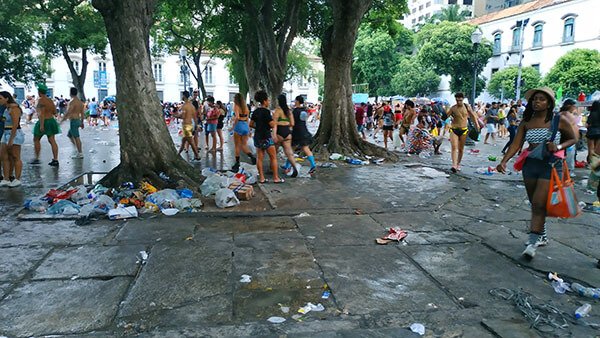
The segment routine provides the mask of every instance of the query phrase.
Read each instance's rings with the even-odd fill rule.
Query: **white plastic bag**
[[[257,183],[258,171],[258,169],[253,165],[246,163],[241,163],[240,166],[238,173],[243,173],[246,177],[246,182],[244,183],[252,185]]]
[[[215,201],[218,208],[224,208],[233,207],[239,205],[240,203],[234,192],[229,189],[223,188],[221,189],[220,189],[216,192]]]
[[[254,139],[249,137],[247,143],[249,149],[254,156],[256,156],[257,152],[256,148],[253,141],[253,140]]]
[[[402,147],[402,143],[399,134],[399,129],[395,129],[392,134],[393,142],[393,147],[398,149]]]
[[[227,178],[219,175],[212,175],[207,177],[200,187],[202,195],[206,197],[216,193],[219,189],[224,187],[227,183]]]

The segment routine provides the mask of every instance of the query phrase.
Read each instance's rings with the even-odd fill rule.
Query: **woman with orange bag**
[[[549,141],[553,135],[552,126],[555,104],[555,98],[553,90],[545,87],[529,90],[524,94],[528,102],[514,140],[501,162],[497,167],[498,172],[505,173],[508,161],[522,149],[525,141],[529,143],[528,154],[540,153],[533,150],[537,147],[546,143],[548,152],[555,153],[577,143],[577,136],[571,124],[563,116],[557,117],[558,126],[553,143]],[[545,221],[546,217],[546,206],[550,185],[550,181],[553,165],[550,158],[539,159],[529,155],[525,160],[523,167],[523,176],[528,198],[531,204],[532,212],[529,237],[526,248],[522,253],[525,257],[530,259],[535,256],[536,248],[547,244]],[[562,161],[556,161],[554,166],[562,177]]]

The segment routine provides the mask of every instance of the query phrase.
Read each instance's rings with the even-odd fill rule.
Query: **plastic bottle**
[[[360,160],[352,158],[348,158],[347,160],[346,158],[346,162],[350,164],[357,165],[361,165],[364,163]]]
[[[575,310],[575,317],[576,319],[580,319],[589,315],[589,313],[591,310],[591,305],[587,303],[586,303]]]
[[[585,297],[597,299],[600,299],[600,292],[598,292],[598,289],[591,288],[585,287],[578,283],[574,283],[571,285],[571,289],[575,292],[579,294],[580,296]]]

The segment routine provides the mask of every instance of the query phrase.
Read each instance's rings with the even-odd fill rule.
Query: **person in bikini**
[[[196,117],[196,109],[189,99],[190,95],[188,91],[184,91],[182,95],[182,100],[185,102],[181,108],[181,112],[178,116],[183,119],[182,129],[183,133],[183,137],[181,145],[178,154],[181,154],[185,148],[186,144],[190,145],[194,154],[194,161],[199,161],[200,157],[197,146],[193,139],[194,135],[194,120]]]
[[[233,109],[234,113],[233,123],[235,154],[235,163],[231,170],[238,173],[240,166],[240,152],[243,151],[250,159],[252,164],[256,166],[256,158],[250,150],[248,146],[248,138],[250,133],[249,124],[250,111],[243,97],[240,93],[236,93],[234,97],[234,105]]]
[[[456,104],[449,109],[448,116],[452,118],[451,131],[451,136],[450,136],[452,152],[451,151],[452,159],[452,165],[451,170],[455,173],[460,170],[460,166],[464,152],[464,148],[468,132],[468,120],[470,117],[473,121],[477,121],[477,117],[469,106],[464,103],[464,94],[459,92],[455,94]],[[472,124],[477,128],[479,128],[477,122]]]
[[[288,106],[285,94],[281,94],[277,97],[278,105],[273,114],[273,119],[276,123],[276,140],[275,138],[276,145],[281,145],[287,158],[285,165],[281,167],[286,173],[292,177],[297,177],[298,173],[297,165],[294,156],[294,152],[292,148],[292,134],[291,129],[294,125],[294,119],[291,110]]]

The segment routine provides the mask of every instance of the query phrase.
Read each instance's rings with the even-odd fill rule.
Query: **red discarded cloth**
[[[54,203],[59,200],[69,199],[76,191],[77,193],[77,189],[72,189],[65,191],[58,189],[50,189],[46,195],[47,198],[51,199]]]
[[[390,228],[388,232],[388,234],[381,238],[377,238],[376,241],[378,244],[382,244],[384,245],[390,243],[388,242],[396,241],[400,242],[401,241],[405,238],[407,237],[408,233],[400,228],[396,227],[397,228]]]

